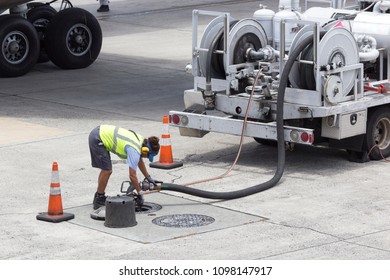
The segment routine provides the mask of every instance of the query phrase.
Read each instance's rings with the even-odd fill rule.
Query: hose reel
[[[256,20],[252,19],[244,19],[236,23],[232,28],[229,34],[228,46],[230,50],[229,64],[238,64],[246,62],[246,53],[249,48],[257,50],[267,45],[267,37],[265,32],[262,26]]]
[[[351,32],[343,28],[334,28],[320,35],[320,41],[317,50],[319,54],[317,65],[321,70],[331,70],[343,67],[347,67],[359,63],[359,50],[355,39]],[[356,78],[358,74],[358,70],[346,70],[340,72],[325,76],[323,83],[321,83],[323,95],[327,101],[332,104],[336,104],[349,94],[354,86]],[[311,64],[295,62],[289,77],[290,82],[293,87],[310,90],[316,90],[316,69]],[[305,26],[297,35],[292,44],[291,49],[295,48],[303,40],[313,35],[312,27]],[[309,61],[313,61],[313,42],[302,51],[299,60]]]
[[[219,51],[224,51],[224,17],[220,16],[210,22],[203,33],[200,45],[200,49],[207,49],[212,52],[211,59],[207,52],[199,52],[199,64],[202,76],[206,76],[207,71],[207,67],[211,67],[211,78],[221,79],[225,79],[227,70],[224,65],[227,59],[228,65],[240,64],[246,62],[246,53],[249,48],[257,50],[267,45],[267,36],[262,26],[255,19],[243,19],[239,21],[232,19],[229,24],[229,34],[227,43],[227,47],[229,51],[229,57],[225,54]]]

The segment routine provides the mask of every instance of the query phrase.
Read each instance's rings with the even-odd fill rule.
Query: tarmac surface
[[[191,11],[195,9],[231,12],[232,16],[239,19],[251,16],[261,2],[272,8],[276,8],[276,1],[177,1],[173,0],[127,1],[111,0],[109,13],[97,14],[98,2],[91,0],[75,0],[72,4],[91,11],[98,18],[104,34],[102,51],[96,62],[87,69],[64,71],[49,63],[39,64],[26,76],[10,79],[0,78],[0,196],[0,260],[118,260],[122,259],[153,260],[260,260],[390,260],[390,164],[385,160],[362,163],[349,162],[345,151],[312,147],[299,147],[287,153],[285,173],[279,184],[267,191],[236,200],[220,201],[205,199],[173,192],[163,192],[144,196],[147,203],[160,205],[161,209],[151,213],[136,213],[137,226],[118,229],[104,226],[104,222],[91,219],[92,201],[96,189],[98,170],[91,167],[88,140],[89,131],[101,124],[112,124],[130,128],[145,136],[161,134],[162,117],[171,110],[183,110],[183,91],[192,87],[192,77],[184,72],[185,65],[191,61]],[[238,149],[239,137],[211,133],[200,139],[181,137],[177,129],[170,127],[174,159],[184,161],[183,167],[171,170],[148,169],[154,179],[181,184],[221,175],[233,164]],[[246,188],[270,180],[276,168],[276,151],[274,147],[260,145],[251,138],[247,138],[237,167],[226,178],[193,187],[211,191],[228,191]],[[52,164],[58,162],[64,212],[76,214],[74,219],[59,223],[50,223],[36,220],[36,214],[47,211]],[[155,224],[155,219],[163,220],[172,215],[208,216],[211,223],[193,227],[168,227]],[[111,197],[119,194],[122,181],[128,180],[128,168],[124,162],[113,156],[114,169],[106,191]]]

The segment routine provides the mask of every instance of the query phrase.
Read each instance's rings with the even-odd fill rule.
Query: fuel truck
[[[194,78],[193,88],[184,91],[185,111],[169,111],[170,125],[179,128],[181,136],[202,137],[209,132],[214,132],[252,137],[259,143],[267,145],[278,143],[278,149],[300,145],[317,145],[347,150],[348,160],[359,162],[382,159],[390,156],[390,86],[389,82],[390,64],[390,1],[356,1],[353,6],[345,7],[345,1],[325,1],[329,6],[308,8],[303,13],[298,1],[279,1],[279,11],[274,11],[261,6],[251,17],[239,20],[232,17],[230,13],[194,10],[192,16],[192,63],[185,68]],[[200,17],[208,17],[212,20],[201,29]],[[305,8],[308,3],[314,1],[305,1]]]
[[[51,61],[57,66],[63,69],[78,69],[87,67],[93,63],[99,55],[102,44],[102,32],[99,24],[96,18],[90,13],[83,9],[73,7],[72,3],[68,0],[55,0],[48,3],[38,2],[32,2],[32,0],[0,0],[0,44],[1,48],[0,57],[0,77],[14,77],[21,76],[29,72],[33,68],[36,63]],[[58,11],[50,5],[55,2],[60,1],[60,7]]]

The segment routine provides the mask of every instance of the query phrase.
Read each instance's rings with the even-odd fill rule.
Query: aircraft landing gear
[[[28,7],[27,13],[0,15],[0,77],[15,77],[24,75],[32,69],[37,62],[46,62],[50,60],[58,67],[64,69],[76,69],[85,68],[92,64],[97,58],[100,52],[102,44],[102,32],[99,24],[96,18],[90,13],[83,9],[73,7],[68,0],[65,5],[61,5],[62,10],[58,12],[48,4],[34,2],[24,6]],[[26,15],[27,19],[22,16]]]

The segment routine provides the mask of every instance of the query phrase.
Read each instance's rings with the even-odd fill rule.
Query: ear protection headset
[[[142,154],[148,154],[150,152],[150,148],[148,147],[142,147],[141,150]],[[149,145],[148,143],[147,145]]]
[[[146,145],[147,146],[143,146],[141,149],[142,154],[146,154],[150,153],[150,152],[152,149],[150,145],[149,140]]]
[[[150,162],[153,162],[153,157],[157,155],[157,153],[153,151],[149,142],[149,140],[146,145],[146,146],[141,148],[141,151],[143,155],[147,155],[149,159]]]

